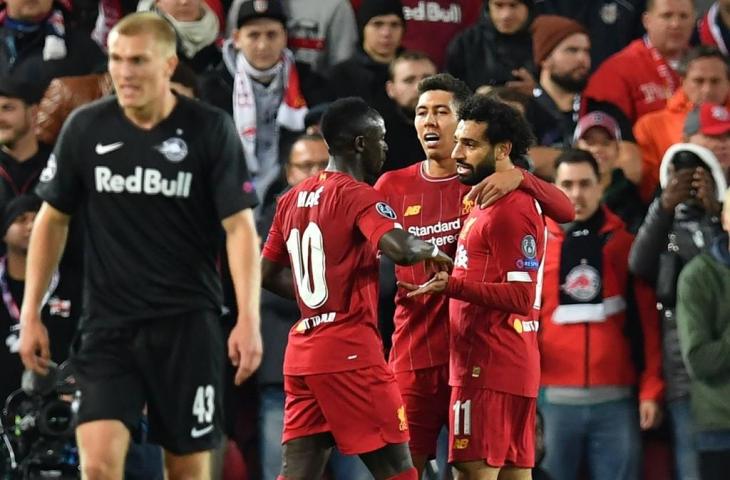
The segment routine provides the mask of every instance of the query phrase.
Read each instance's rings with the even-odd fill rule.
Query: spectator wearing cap
[[[532,43],[529,27],[535,14],[535,2],[531,0],[484,0],[484,13],[477,24],[467,29],[451,41],[446,53],[446,71],[465,82],[474,91],[482,85],[495,86],[505,85],[530,95],[535,85],[534,77],[537,67],[533,64]]]
[[[60,3],[49,0],[5,0],[5,8],[0,13],[0,75],[12,74],[18,78],[38,83],[44,89],[53,78],[62,76],[81,75],[101,70],[106,65],[106,59],[100,49],[85,32],[71,28],[67,28],[65,24],[66,12]]]
[[[19,311],[24,291],[25,274],[28,244],[32,226],[42,201],[33,195],[25,194],[13,199],[3,208],[1,230],[5,253],[0,259],[0,289],[4,300],[0,308],[0,371],[0,400],[4,403],[9,394],[20,388],[23,366],[18,354],[18,343],[20,330]],[[59,364],[68,358],[69,350],[76,329],[79,307],[67,294],[68,289],[76,287],[68,282],[61,282],[58,273],[54,273],[48,293],[49,298],[42,310],[41,314],[54,346],[51,355],[52,360]],[[4,460],[1,453],[0,460]]]
[[[600,176],[600,184],[603,190],[602,201],[606,207],[621,218],[630,233],[635,234],[642,222],[646,213],[647,205],[641,200],[637,186],[628,180],[618,165],[621,131],[615,119],[604,112],[596,111],[587,114],[580,118],[574,133],[574,146],[591,153],[598,163]]]
[[[389,66],[401,49],[401,43],[405,26],[401,0],[363,0],[357,13],[357,19],[361,42],[351,58],[334,66],[329,73],[330,88],[336,98],[351,96],[359,96],[381,113],[392,107],[392,103],[386,93],[386,83],[389,78]]]
[[[51,148],[38,142],[34,128],[38,111],[38,104],[44,92],[36,85],[18,78],[5,76],[0,78],[0,210],[14,197],[32,191],[51,153]]]
[[[534,63],[539,70],[539,84],[533,91],[536,104],[541,108],[549,122],[542,125],[535,125],[538,146],[554,147],[553,155],[533,155],[536,172],[543,176],[552,177],[553,162],[562,148],[571,147],[575,127],[579,117],[580,95],[586,84],[590,69],[590,49],[591,43],[585,28],[574,20],[564,17],[552,15],[540,15],[533,22],[530,28],[532,35]]]
[[[243,145],[248,169],[251,175],[260,201],[267,197],[270,188],[282,188],[278,180],[289,149],[295,139],[304,129],[304,119],[309,106],[324,101],[327,97],[325,82],[305,64],[297,63],[291,51],[286,48],[287,37],[286,26],[287,19],[282,2],[278,0],[246,0],[240,4],[237,19],[237,28],[229,39],[224,42],[222,54],[223,60],[215,70],[204,76],[201,81],[201,98],[231,113]]]
[[[684,127],[684,142],[703,146],[712,151],[718,161],[726,179],[730,182],[730,112],[726,106],[709,103],[703,103],[687,115]]]
[[[674,443],[674,458],[677,478],[700,478],[695,437],[696,425],[690,406],[690,377],[683,360],[678,339],[677,318],[677,286],[678,278],[685,265],[698,255],[711,247],[713,239],[722,232],[719,218],[720,206],[727,183],[717,160],[711,151],[702,146],[680,142],[670,147],[663,156],[659,175],[662,191],[650,205],[645,219],[637,235],[629,257],[629,265],[632,273],[655,287],[662,328],[663,371],[666,387],[666,407],[669,414]]]
[[[661,372],[660,332],[653,291],[646,282],[633,280],[628,270],[628,258],[633,239],[621,220],[601,203],[600,166],[589,151],[570,149],[556,159],[556,184],[575,205],[575,222],[560,225],[548,218],[546,222],[548,232],[540,316],[541,392],[546,451],[542,466],[553,479],[578,480],[581,466],[584,462],[592,480],[639,480],[641,457],[640,431],[656,427],[661,419],[661,404],[664,388]]]
[[[659,167],[663,155],[670,146],[681,141],[683,128],[687,114],[697,106],[704,102],[723,104],[730,107],[730,66],[725,56],[715,47],[700,46],[690,50],[680,63],[678,70],[682,76],[681,86],[668,101],[666,108],[644,115],[634,126],[633,133],[641,152],[641,172],[640,189],[643,201],[649,202],[654,195],[659,182]]]

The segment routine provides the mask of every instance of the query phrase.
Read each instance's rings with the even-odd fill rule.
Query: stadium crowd
[[[146,118],[124,122],[78,115],[114,96],[131,98],[135,90],[169,80],[172,104],[191,105],[182,125],[204,137],[205,145],[166,141],[155,147],[172,164],[194,154],[209,184],[190,216],[219,215],[194,225],[192,245],[228,253],[202,258],[221,276],[223,316],[202,319],[220,338],[237,338],[246,305],[258,308],[262,350],[239,342],[240,356],[211,363],[225,386],[215,398],[201,389],[192,414],[220,419],[222,430],[202,478],[279,479],[283,458],[295,458],[294,443],[282,448],[282,432],[291,415],[289,375],[299,370],[284,358],[288,341],[303,325],[302,305],[272,287],[246,303],[243,283],[261,283],[258,274],[243,279],[235,248],[245,244],[230,218],[250,209],[258,256],[271,232],[280,232],[277,201],[335,164],[349,165],[349,153],[337,148],[343,132],[325,121],[330,104],[357,96],[382,117],[386,150],[381,172],[362,175],[387,200],[386,211],[402,228],[460,263],[457,240],[468,231],[465,215],[516,191],[537,200],[547,231],[512,238],[520,257],[517,262],[537,283],[538,317],[509,325],[520,335],[533,335],[540,355],[536,402],[533,477],[558,480],[720,480],[730,476],[730,53],[730,0],[98,0],[4,0],[0,10],[0,201],[2,235],[0,329],[0,399],[9,398],[20,386],[25,278],[40,262],[28,249],[35,218],[67,223],[65,246],[47,253],[61,260],[47,270],[48,290],[36,300],[51,344],[44,354],[60,365],[91,338],[103,349],[113,339],[96,339],[81,306],[106,280],[104,268],[123,269],[125,262],[97,253],[104,250],[88,237],[100,213],[71,216],[90,194],[78,193],[84,178],[102,190],[132,196],[157,181],[164,196],[188,196],[190,185],[183,172],[168,183],[152,167],[113,176],[109,168],[86,174],[55,160],[80,156],[81,137],[101,157],[141,155],[142,148],[121,154],[123,144],[158,128]],[[376,354],[386,360],[406,402],[412,462],[425,479],[452,478],[445,451],[468,447],[458,435],[461,403],[450,404],[448,390],[414,391],[403,385],[449,383],[449,367],[449,321],[418,324],[419,318],[448,307],[448,301],[413,300],[408,290],[422,291],[425,274],[381,242],[377,326],[383,344]],[[524,154],[505,153],[516,168],[497,173],[481,194],[464,198],[469,189],[455,181],[450,191],[438,183],[460,176],[469,155],[460,114],[479,124],[482,105],[467,100],[474,94],[509,106],[529,128]],[[123,478],[164,479],[161,444],[179,454],[197,450],[164,437],[146,437],[147,422],[167,423],[154,408],[124,423],[132,435]],[[174,29],[176,63],[132,55],[119,38],[135,35],[134,26],[114,30],[133,11],[157,15]],[[371,479],[373,460],[355,455],[337,440],[323,478],[345,480]],[[181,315],[168,297],[195,297],[196,290],[181,281],[179,291],[162,291],[160,305],[120,296],[129,308]],[[125,243],[150,241],[131,216],[113,220],[133,230],[136,240],[113,228]],[[163,231],[185,226],[131,202]],[[268,244],[264,254],[264,287],[276,274],[265,268],[281,254]],[[0,442],[0,479],[11,465],[6,442]],[[454,210],[433,220],[427,212],[444,209],[446,195],[453,197]],[[185,478],[185,464],[167,463],[171,478]],[[305,318],[324,330],[332,320],[321,316]],[[9,401],[2,417],[7,434],[13,418]],[[133,78],[122,66],[150,64]],[[263,355],[249,364],[245,360],[246,347]],[[334,217],[344,225],[352,212],[342,209]],[[98,296],[101,313],[116,311]],[[518,455],[505,463],[529,468]],[[86,410],[81,418],[96,421],[98,413]],[[171,140],[183,136],[182,128],[170,129]],[[91,258],[103,259],[104,266],[84,265]],[[172,106],[157,120],[163,128]],[[131,261],[127,268],[146,268],[143,262]],[[454,300],[453,285],[441,289]],[[319,196],[299,200],[316,205]]]

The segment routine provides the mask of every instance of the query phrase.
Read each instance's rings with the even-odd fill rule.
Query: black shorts
[[[222,439],[222,379],[226,354],[219,316],[212,312],[203,311],[184,314],[129,327],[88,331],[82,335],[79,350],[73,353],[71,359],[81,397],[78,414],[79,423],[109,419],[122,421],[132,433],[139,424],[145,405],[149,421],[149,439],[175,454],[184,454],[216,448]]]

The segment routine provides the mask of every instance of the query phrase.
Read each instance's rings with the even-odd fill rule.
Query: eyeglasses
[[[329,160],[324,160],[322,161],[317,161],[297,163],[289,163],[290,167],[296,168],[301,171],[305,173],[311,173],[316,171],[323,170],[328,166]]]

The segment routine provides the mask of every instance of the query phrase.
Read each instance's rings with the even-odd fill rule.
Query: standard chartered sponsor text
[[[440,222],[432,225],[418,226],[408,226],[408,232],[435,246],[442,246],[456,242],[458,234],[461,228],[461,218],[448,222]],[[425,238],[430,236],[432,238]]]
[[[126,176],[112,173],[110,167],[96,166],[95,171],[95,187],[98,192],[126,193],[141,193],[149,195],[156,195],[160,194],[167,197],[173,197],[188,198],[190,193],[193,175],[189,172],[180,171],[174,179],[163,178],[162,174],[158,169],[136,167],[133,174]]]

